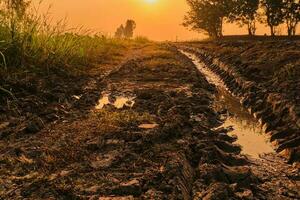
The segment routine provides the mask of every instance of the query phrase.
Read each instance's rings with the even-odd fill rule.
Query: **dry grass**
[[[148,113],[139,113],[132,110],[122,110],[118,111],[118,110],[114,111],[110,111],[103,109],[104,110],[100,110],[95,114],[98,122],[98,123],[102,125],[98,128],[103,132],[107,131],[118,130],[122,128],[127,127],[137,126],[143,123],[154,123],[155,121],[154,117],[152,116]]]
[[[110,58],[115,55],[126,47],[132,44],[144,44],[150,41],[144,37],[138,37],[133,40],[127,40],[112,38],[100,33],[93,33],[92,31],[81,28],[69,29],[66,21],[62,20],[53,25],[51,18],[48,14],[40,15],[36,9],[29,7],[21,18],[16,14],[9,14],[12,12],[0,3],[1,10],[0,15],[0,69],[7,71],[10,68],[36,68],[46,70],[53,68],[64,68],[68,69],[83,66],[91,65],[91,63],[98,63]]]

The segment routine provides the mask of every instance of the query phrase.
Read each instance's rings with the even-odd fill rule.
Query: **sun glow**
[[[157,0],[145,0],[146,3],[152,4],[157,2]]]

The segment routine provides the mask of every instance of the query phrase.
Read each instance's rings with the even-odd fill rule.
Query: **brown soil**
[[[243,103],[247,108],[251,108],[255,115],[259,117],[265,126],[268,133],[271,137],[271,141],[276,143],[278,147],[276,151],[279,152],[285,151],[291,162],[300,161],[300,141],[299,137],[300,127],[300,73],[300,65],[299,61],[300,53],[300,40],[262,41],[246,41],[242,40],[238,41],[227,40],[229,41],[205,42],[180,44],[197,52],[201,51],[201,55],[208,65],[220,75],[228,83],[227,86],[231,88],[237,95],[242,97]]]
[[[113,199],[117,200],[142,199],[298,199],[299,172],[297,166],[287,165],[280,160],[267,162],[252,161],[240,155],[240,147],[232,144],[236,139],[227,135],[228,130],[215,128],[221,125],[220,114],[214,110],[212,105],[216,91],[197,70],[191,61],[173,47],[163,44],[151,44],[135,49],[131,49],[122,58],[116,59],[98,70],[94,68],[88,75],[79,77],[51,76],[47,81],[41,80],[51,85],[44,85],[35,93],[28,89],[24,91],[15,85],[14,94],[22,106],[18,106],[22,117],[15,117],[15,112],[10,113],[11,108],[1,100],[1,109],[6,112],[1,116],[0,163],[0,199]],[[120,96],[135,97],[133,107],[128,106],[118,109],[108,104],[101,110],[94,109],[101,94],[109,94],[112,100]],[[54,104],[50,97],[46,96],[45,90],[56,98],[63,96]],[[273,166],[277,171],[269,171],[270,168],[256,167],[264,164]],[[140,127],[144,124],[158,124],[149,129]],[[21,100],[20,96],[30,100],[30,103]],[[55,119],[45,120],[54,113]],[[202,120],[194,120],[193,116],[196,116]],[[46,113],[53,107],[53,111]],[[6,86],[12,85],[9,81]],[[281,172],[286,172],[284,177]]]
[[[213,42],[207,42],[189,43],[188,46],[204,50],[214,56],[220,58],[221,61],[228,64],[248,80],[254,81],[268,88],[270,91],[284,94],[290,100],[300,105],[300,81],[300,40],[287,40],[274,41],[274,40],[267,41],[261,40],[254,41],[240,40],[232,40]]]

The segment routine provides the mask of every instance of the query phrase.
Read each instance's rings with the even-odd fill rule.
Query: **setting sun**
[[[145,0],[146,3],[152,4],[157,2],[157,0]]]

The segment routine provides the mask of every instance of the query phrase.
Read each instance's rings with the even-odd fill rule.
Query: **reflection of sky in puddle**
[[[268,139],[265,135],[263,130],[258,121],[243,108],[238,99],[234,97],[226,91],[222,90],[219,90],[219,95],[216,100],[215,105],[216,109],[227,109],[229,113],[233,114],[233,116],[228,117],[225,122],[222,126],[224,127],[228,127],[232,126],[234,130],[228,134],[231,135],[237,135],[238,138],[237,143],[242,146],[242,153],[249,155],[255,158],[259,158],[260,154],[275,152],[274,151],[271,145],[268,141]]]
[[[159,126],[158,124],[142,124],[138,126],[140,127],[138,128],[145,129],[153,129]]]
[[[105,105],[113,105],[115,108],[120,109],[124,107],[124,106],[132,108],[134,104],[134,97],[128,97],[120,96],[112,97],[109,95],[105,95],[100,99],[99,99],[98,103],[95,108],[98,109],[103,109]]]
[[[262,129],[258,127],[260,125],[258,124],[249,124],[247,120],[241,122],[238,118],[239,117],[234,117],[232,118],[228,118],[223,125],[223,127],[227,127],[231,126],[235,129],[231,132],[229,132],[229,135],[235,135],[239,138],[238,139],[236,143],[242,146],[242,153],[248,155],[249,155],[254,158],[259,158],[259,155],[274,152],[274,151],[270,143],[268,143],[268,139],[264,136]]]
[[[196,55],[182,51],[181,51],[182,53],[191,59],[199,71],[203,74],[204,74],[208,82],[215,85],[219,87],[226,88],[226,87],[222,80],[213,72],[209,69],[210,68],[205,67],[205,64],[199,60],[196,56]]]
[[[254,158],[259,158],[260,154],[275,152],[272,147],[268,140],[265,136],[263,131],[259,123],[248,111],[243,108],[238,99],[230,94],[227,90],[225,85],[221,79],[213,72],[202,63],[195,55],[182,51],[186,56],[193,60],[193,62],[197,67],[202,74],[204,74],[209,82],[217,86],[219,94],[216,98],[214,106],[217,110],[221,110],[225,109],[233,116],[227,116],[227,118],[222,126],[223,127],[232,127],[234,130],[228,134],[231,135],[236,135],[238,138],[236,143],[242,146],[242,153],[250,156]]]

